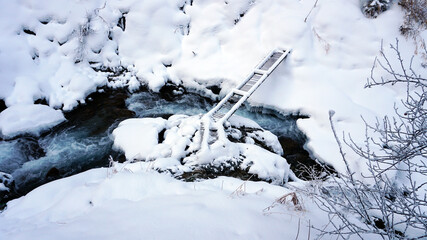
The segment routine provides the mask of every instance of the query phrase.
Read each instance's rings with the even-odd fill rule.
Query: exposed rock
[[[9,200],[12,199],[15,193],[15,182],[12,176],[12,175],[2,172],[0,172],[0,210],[4,208],[5,207],[5,203]]]
[[[4,100],[0,99],[0,112],[1,112],[7,108]]]
[[[169,101],[173,101],[176,97],[185,93],[185,89],[183,87],[168,83],[162,87],[159,92],[161,97],[162,98]]]
[[[362,9],[362,10],[366,17],[375,18],[382,13],[388,10],[390,7],[392,3],[390,0],[368,0],[363,4]]]
[[[284,152],[283,156],[285,157],[287,161],[290,165],[291,170],[295,173],[297,177],[303,180],[311,180],[316,177],[324,177],[335,171],[332,166],[321,164],[310,157],[310,154],[303,147],[303,143],[300,143],[293,139],[288,137],[280,136],[279,140]]]
[[[55,180],[60,178],[61,177],[61,173],[60,172],[56,167],[52,167],[47,173],[45,177],[45,178],[47,182]]]

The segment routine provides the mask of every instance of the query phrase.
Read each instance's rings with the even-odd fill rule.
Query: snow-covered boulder
[[[60,110],[55,110],[47,106],[38,104],[20,104],[9,107],[0,113],[0,131],[3,136],[7,138],[13,137],[22,134],[27,134],[38,135],[44,131],[66,120],[63,114]]]
[[[113,131],[114,147],[124,152],[128,161],[141,161],[143,166],[160,171],[166,171],[180,177],[184,173],[209,168],[211,172],[215,172],[219,175],[226,170],[241,170],[265,180],[280,184],[287,182],[290,174],[289,164],[281,155],[283,151],[277,138],[271,132],[264,130],[255,123],[243,118],[235,118],[226,130],[218,129],[223,133],[217,133],[219,137],[206,148],[202,145],[201,116],[172,115],[168,120],[157,118],[129,119],[120,123],[118,127]]]

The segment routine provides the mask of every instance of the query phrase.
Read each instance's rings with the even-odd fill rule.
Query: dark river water
[[[4,198],[2,202],[25,194],[36,187],[53,180],[75,174],[92,168],[108,166],[109,155],[119,162],[124,160],[123,154],[112,150],[113,141],[110,135],[119,122],[125,119],[133,117],[164,117],[176,114],[196,115],[204,113],[211,109],[215,103],[209,99],[193,93],[187,93],[175,96],[153,93],[146,91],[131,94],[123,90],[115,90],[107,89],[100,92],[91,94],[84,105],[78,107],[73,111],[65,113],[66,121],[39,137],[23,136],[7,140],[0,140],[0,172],[10,173],[15,180],[15,186],[14,193]],[[275,111],[263,108],[252,108],[245,106],[239,109],[236,114],[249,118],[255,121],[262,127],[276,134],[284,147],[285,155],[291,166],[297,167],[297,163],[313,164],[314,162],[303,148],[305,141],[305,136],[296,126],[297,116],[290,115],[286,116],[279,114]]]

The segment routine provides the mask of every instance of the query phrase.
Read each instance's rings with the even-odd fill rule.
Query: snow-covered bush
[[[400,0],[399,5],[404,9],[405,13],[405,19],[404,23],[401,27],[402,34],[407,35],[407,34],[412,35],[417,32],[418,32],[427,28],[427,0]]]
[[[369,1],[365,1],[362,5],[362,10],[364,14],[368,17],[376,18],[378,15],[387,10],[388,10],[392,2],[391,0],[367,0]]]
[[[357,178],[355,172],[350,169],[346,154],[335,130],[332,117],[334,113],[330,113],[331,126],[338,144],[342,159],[347,167],[346,173],[340,174],[336,177],[332,176],[330,180],[314,189],[310,194],[316,198],[319,207],[329,215],[331,224],[329,228],[318,227],[321,236],[336,235],[345,239],[351,236],[357,236],[364,240],[369,235],[375,235],[383,239],[427,239],[427,114],[427,78],[414,72],[412,66],[406,67],[399,51],[397,42],[395,46],[390,46],[395,53],[401,69],[397,70],[392,67],[391,60],[381,51],[382,59],[375,61],[377,65],[390,74],[390,78],[385,77],[378,80],[372,77],[368,81],[366,87],[403,84],[407,87],[407,96],[403,100],[401,109],[396,108],[395,116],[387,116],[373,125],[366,123],[366,139],[363,147],[351,140],[343,140],[354,152],[367,162],[368,173],[363,175],[362,179]]]

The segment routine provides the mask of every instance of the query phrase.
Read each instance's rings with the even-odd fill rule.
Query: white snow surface
[[[360,115],[369,122],[385,115],[394,113],[393,105],[405,96],[405,87],[394,86],[365,89],[366,78],[370,76],[372,64],[383,44],[386,54],[392,54],[388,46],[398,38],[402,55],[407,64],[416,49],[413,39],[406,39],[399,34],[399,27],[403,21],[403,13],[397,3],[375,19],[368,19],[360,12],[360,0],[321,0],[308,16],[316,0],[226,0],[195,0],[191,6],[183,0],[92,0],[68,0],[20,1],[0,0],[0,33],[0,96],[8,107],[1,115],[24,116],[19,106],[28,106],[38,99],[46,99],[52,108],[70,110],[83,101],[88,94],[105,85],[116,87],[126,86],[133,91],[144,83],[156,92],[167,80],[209,93],[205,86],[220,84],[222,96],[239,83],[266,54],[276,47],[292,47],[292,53],[248,101],[252,104],[269,106],[284,112],[301,112],[311,117],[296,122],[308,139],[306,147],[315,157],[332,165],[340,172],[344,169],[328,120],[329,111],[334,110],[335,125],[340,136],[342,131],[351,133],[354,142],[363,143],[365,130]],[[277,214],[264,215],[261,210],[290,190],[264,183],[247,183],[249,194],[241,198],[233,198],[229,195],[243,182],[235,179],[223,178],[195,183],[184,183],[159,174],[126,170],[107,178],[106,169],[94,169],[79,175],[49,183],[21,198],[10,202],[7,209],[0,216],[0,239],[27,239],[35,236],[45,239],[116,239],[124,236],[128,239],[152,238],[167,239],[219,239],[282,239],[287,236],[295,238],[299,219],[303,221],[300,239],[306,239],[307,229],[306,219],[311,219],[311,224],[324,223],[327,218],[309,203],[305,212],[297,217],[287,208]],[[108,83],[106,73],[96,72],[92,67],[118,68],[122,65],[128,72]],[[173,148],[170,152],[158,151],[156,166],[177,166]],[[364,162],[349,153],[347,157],[353,170],[363,172]],[[417,54],[412,65],[413,69],[420,74],[426,71],[420,64],[426,60]],[[127,18],[125,31],[116,24],[123,15]],[[1,123],[3,135],[6,128],[13,123]],[[375,70],[375,77],[386,75],[383,71]],[[184,140],[178,136],[176,147],[180,147]],[[26,122],[22,131],[33,131]],[[139,150],[132,150],[129,155],[140,154]],[[145,126],[139,126],[135,131],[144,131]],[[425,30],[420,37],[426,40],[427,34]],[[391,64],[396,67],[399,63],[392,60]],[[151,127],[161,127],[157,121]],[[11,134],[20,128],[13,126]],[[230,147],[225,153],[236,151]]]
[[[91,170],[74,176],[58,180],[39,187],[22,198],[9,202],[7,210],[0,215],[0,239],[18,240],[33,237],[43,239],[100,239],[104,240],[113,239],[270,239],[283,239],[284,235],[294,237],[298,234],[306,239],[308,234],[308,223],[322,223],[322,218],[317,215],[318,211],[313,203],[308,202],[304,203],[304,211],[297,211],[290,201],[286,204],[277,206],[269,210],[264,208],[271,206],[276,199],[290,192],[288,189],[263,182],[246,182],[237,179],[225,177],[197,182],[183,182],[162,174],[141,170],[138,162],[124,166],[119,164],[109,169],[104,168]],[[301,229],[298,233],[298,223]]]
[[[0,131],[3,136],[7,138],[13,137],[19,134],[26,133],[30,133],[34,135],[38,135],[42,132],[66,120],[61,110],[55,110],[45,105],[35,104],[19,104],[8,108],[0,113]]]

